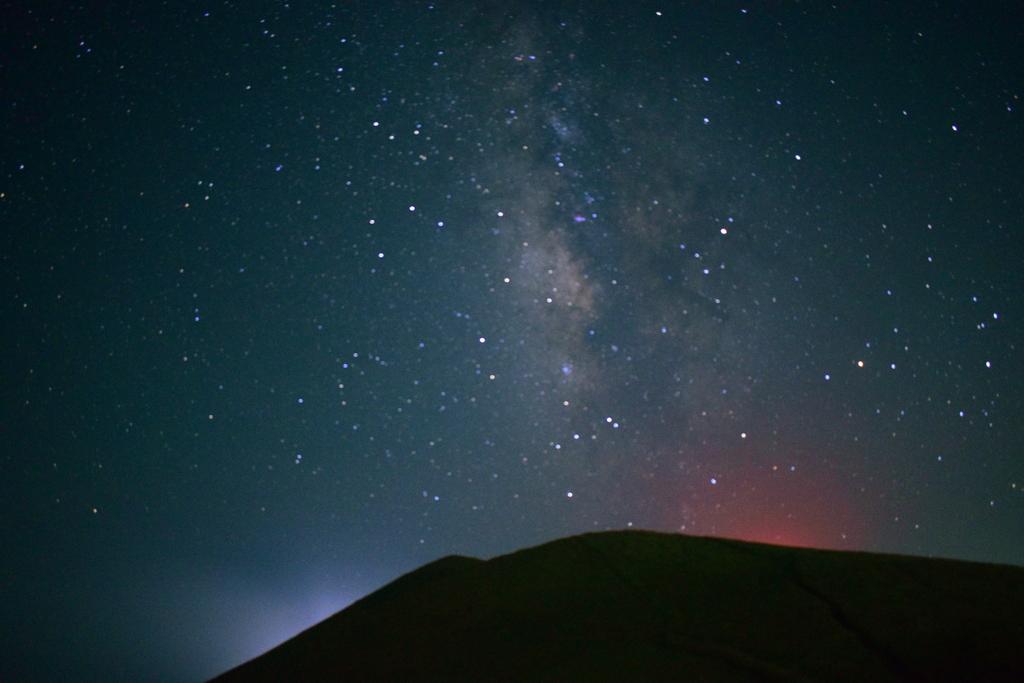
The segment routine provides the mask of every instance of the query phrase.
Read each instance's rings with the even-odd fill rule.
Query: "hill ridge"
[[[1024,568],[910,556],[784,547],[725,539],[632,530],[590,533],[559,539],[484,560],[457,555],[445,556],[403,576],[265,654],[216,678],[219,682],[309,678],[320,680],[676,680],[693,677],[714,680],[945,680],[949,677],[1018,680],[1023,676],[1024,628],[1018,618],[1024,605]]]

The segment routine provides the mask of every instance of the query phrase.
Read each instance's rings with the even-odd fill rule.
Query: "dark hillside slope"
[[[599,533],[568,538],[485,561],[460,557],[447,557],[404,576],[267,653],[220,676],[216,681],[357,680],[573,681],[682,680],[1024,680],[1024,568],[922,558],[790,548],[708,538],[632,531]]]

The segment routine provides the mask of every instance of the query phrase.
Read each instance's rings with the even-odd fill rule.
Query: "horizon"
[[[301,670],[306,677],[403,680],[414,674],[424,680],[478,680],[483,669],[505,680],[529,680],[557,669],[566,680],[583,680],[613,664],[620,673],[661,672],[655,680],[677,680],[685,674],[717,680],[737,680],[737,664],[745,681],[751,669],[797,678],[842,675],[873,681],[883,672],[901,678],[980,675],[987,680],[1016,680],[1023,630],[1015,616],[1024,593],[1024,568],[896,555],[790,547],[690,535],[626,529],[579,534],[486,560],[449,555],[396,579],[363,600],[216,680],[281,680]],[[817,657],[806,658],[801,651],[811,640],[819,650]],[[583,647],[584,657],[565,652],[569,643]],[[962,642],[961,648],[937,648],[936,643]],[[622,631],[622,621],[631,624],[628,637]],[[989,644],[984,651],[976,647],[981,638]],[[441,631],[424,627],[444,623]]]

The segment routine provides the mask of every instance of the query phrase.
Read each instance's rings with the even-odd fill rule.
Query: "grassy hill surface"
[[[780,680],[961,681],[1024,680],[1024,568],[911,557],[791,548],[700,537],[630,531],[588,534],[564,539],[485,561],[452,555],[404,576],[263,655],[214,679],[220,683],[248,681],[595,681]]]

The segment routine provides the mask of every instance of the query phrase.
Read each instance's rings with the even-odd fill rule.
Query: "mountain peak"
[[[1024,602],[1024,568],[902,556],[792,548],[723,539],[637,531],[592,533],[567,538],[486,560],[455,556],[442,558],[406,575],[265,654],[215,679],[221,682],[287,680],[833,680],[1019,680],[1023,674],[1024,626],[1019,618]]]

